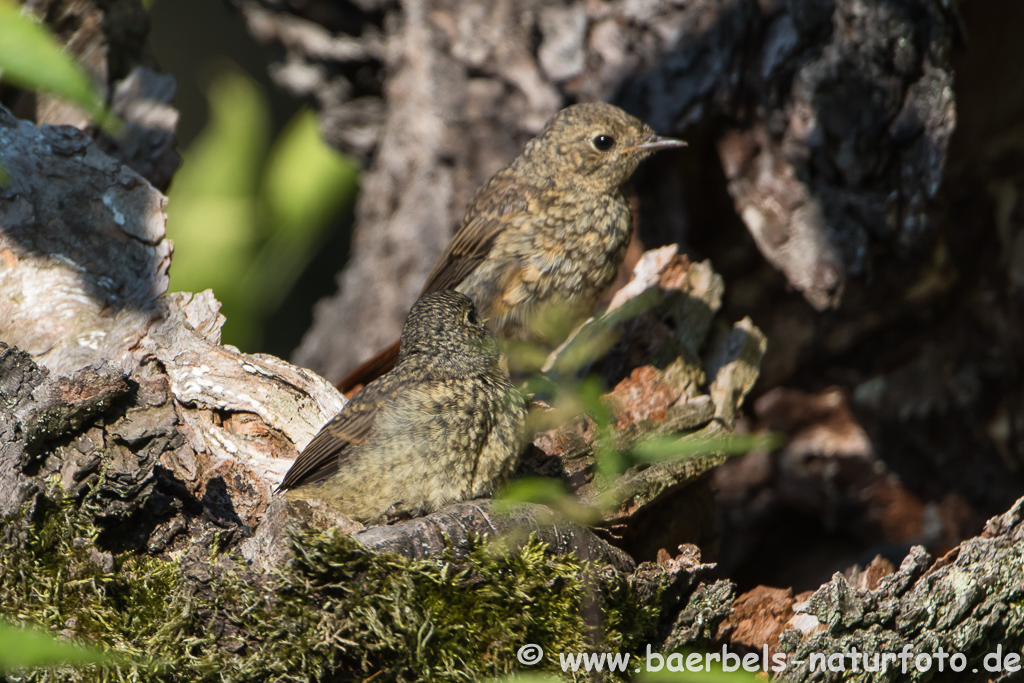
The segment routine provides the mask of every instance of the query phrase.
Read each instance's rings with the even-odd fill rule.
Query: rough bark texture
[[[248,0],[237,0],[256,37],[285,47],[284,62],[271,68],[282,87],[318,98],[326,138],[366,161],[366,180],[351,262],[339,277],[340,294],[324,304],[296,359],[334,378],[391,337],[444,238],[459,219],[466,198],[556,108],[576,99],[607,99],[622,105],[664,132],[690,139],[690,150],[655,161],[638,175],[640,234],[648,244],[679,242],[686,254],[709,255],[726,280],[726,319],[751,318],[769,337],[751,417],[739,417],[741,427],[779,430],[791,437],[784,449],[727,462],[714,472],[720,571],[748,591],[763,583],[813,591],[827,575],[879,554],[898,565],[916,543],[940,557],[977,532],[985,517],[1005,510],[1024,493],[1020,346],[1023,338],[1020,125],[1024,104],[1015,88],[1024,59],[1007,27],[1024,15],[1020,3],[963,3],[962,10],[940,2],[772,1],[447,3],[442,1],[366,2],[330,13],[316,2],[299,10]],[[595,366],[614,383],[652,363],[612,395],[666,406],[682,393],[654,359],[632,364],[628,351]],[[586,452],[586,424],[549,441],[563,453]],[[422,192],[442,199],[411,228],[402,207],[421,204]],[[401,279],[393,292],[361,275],[390,269]],[[392,147],[388,141],[410,122],[425,126]],[[700,516],[662,509],[653,522]],[[370,319],[380,336],[358,339]],[[774,640],[760,631],[750,648]]]
[[[1000,645],[1004,656],[1024,646],[1022,615],[1014,607],[1022,598],[1021,574],[1024,569],[1024,498],[1005,514],[989,521],[982,536],[968,540],[937,561],[919,546],[914,548],[894,573],[892,565],[878,558],[864,570],[855,567],[814,591],[794,597],[791,591],[760,588],[739,597],[719,634],[741,649],[768,646],[771,652],[786,653],[785,681],[967,680],[1010,680],[1014,675],[1006,671],[985,671],[984,657]],[[962,653],[970,664],[962,674],[951,670],[949,660],[944,665],[945,675],[938,672],[938,660],[933,661],[931,671],[916,670],[912,662],[904,672],[900,661],[881,660],[882,653],[898,653],[908,646],[913,658],[920,654]],[[814,653],[832,655],[831,668],[823,672],[819,661],[813,672],[811,657]],[[859,653],[856,667],[848,656],[840,666],[836,653],[848,654]],[[871,671],[866,671],[862,658],[866,653]]]
[[[317,99],[328,140],[365,160],[366,171],[351,264],[339,275],[340,293],[318,307],[318,320],[294,358],[333,379],[392,338],[432,262],[480,182],[512,156],[548,114],[573,99],[613,100],[667,133],[689,138],[691,148],[650,161],[635,178],[640,236],[648,246],[672,242],[695,261],[709,256],[728,286],[722,304],[730,321],[749,317],[771,340],[753,396],[761,401],[747,426],[780,430],[800,439],[779,453],[753,455],[716,474],[722,564],[746,586],[780,580],[758,558],[770,548],[784,548],[797,590],[817,585],[832,572],[879,551],[896,563],[916,542],[941,555],[1024,493],[1020,346],[1024,337],[1019,156],[1021,101],[1014,88],[1022,59],[1008,26],[1023,16],[1019,2],[966,3],[842,0],[771,1],[446,3],[442,1],[279,4],[242,0],[237,3],[256,38],[284,47],[282,62],[270,67],[281,86]],[[805,541],[811,534],[834,552],[817,552]]]
[[[219,345],[220,307],[210,293],[164,295],[171,249],[164,232],[163,196],[133,171],[101,153],[84,132],[70,127],[36,127],[0,109],[0,161],[11,179],[0,194],[0,334],[10,370],[4,392],[10,406],[11,428],[4,433],[4,467],[0,481],[0,514],[12,514],[43,487],[46,474],[59,471],[67,488],[96,483],[102,463],[106,482],[133,481],[118,497],[133,509],[147,508],[150,517],[136,520],[134,548],[155,544],[169,530],[188,531],[188,519],[196,514],[237,527],[255,524],[269,500],[270,486],[286,472],[288,460],[343,403],[337,392],[318,376],[268,356],[251,356]]]
[[[463,558],[476,539],[483,537],[508,541],[507,548],[520,547],[531,535],[547,545],[553,553],[574,554],[579,558],[606,564],[625,574],[631,573],[637,564],[628,554],[600,539],[586,528],[555,517],[547,507],[526,504],[509,511],[494,512],[490,500],[477,500],[451,505],[433,514],[396,525],[364,527],[315,501],[288,501],[282,498],[274,500],[253,536],[240,544],[241,554],[258,570],[284,567],[292,558],[288,536],[297,523],[316,529],[338,528],[350,534],[364,547],[375,552],[394,553],[413,559],[431,558],[451,549],[455,558]]]
[[[620,506],[605,517],[604,535],[642,559],[648,552],[658,557],[637,567],[630,556],[585,528],[564,523],[548,526],[541,506],[495,516],[487,504],[457,505],[423,519],[367,530],[306,505],[278,501],[267,511],[271,491],[289,459],[343,401],[335,390],[319,377],[267,356],[248,356],[216,343],[221,321],[210,295],[159,297],[166,268],[161,195],[125,167],[104,157],[74,128],[46,128],[43,133],[0,112],[6,145],[1,159],[13,178],[0,199],[0,252],[5,264],[0,286],[9,302],[0,336],[35,349],[33,354],[4,345],[0,350],[0,513],[31,509],[55,474],[69,493],[83,501],[99,528],[101,570],[110,552],[174,553],[194,558],[186,562],[190,579],[202,583],[226,578],[231,569],[207,564],[202,555],[215,545],[222,549],[240,548],[257,572],[283,565],[289,523],[329,529],[342,523],[365,548],[426,558],[451,547],[456,556],[479,533],[522,542],[531,530],[550,544],[550,551],[567,552],[611,566],[643,595],[659,596],[662,647],[717,647],[722,642],[789,653],[786,679],[807,680],[806,662],[812,652],[897,650],[909,642],[916,651],[931,651],[939,645],[977,658],[993,642],[1019,647],[1020,623],[1006,606],[1020,599],[1020,558],[1024,557],[1024,501],[934,565],[923,548],[914,550],[892,577],[884,570],[840,577],[797,601],[790,591],[767,596],[778,621],[756,627],[733,614],[734,586],[727,581],[701,581],[711,569],[691,546],[674,560],[663,550],[685,536],[665,523],[679,513],[665,504],[703,505],[693,489],[722,456],[635,468],[618,482]],[[755,381],[765,339],[747,320],[712,335],[722,283],[707,264],[692,264],[669,247],[643,255],[634,278],[590,326],[618,327],[618,343],[598,369],[610,378],[629,373],[607,399],[617,415],[615,442],[624,449],[648,435],[685,430],[721,434]],[[544,433],[536,442],[528,467],[557,469],[585,503],[598,492],[593,487],[592,431],[583,426]],[[45,214],[50,192],[63,190],[63,215],[84,217],[73,224]],[[763,620],[765,597],[743,596],[735,605]],[[631,369],[629,359],[649,355],[666,361]],[[622,312],[642,305],[648,311],[622,323]],[[548,362],[556,369],[572,340]],[[67,311],[59,326],[50,311]],[[648,525],[661,519],[658,537]]]
[[[639,609],[659,614],[662,585],[674,587],[665,618],[686,601],[702,566],[636,569],[635,559],[582,525],[561,521],[536,504],[497,514],[485,500],[452,506],[423,519],[365,529],[316,506],[270,498],[291,459],[344,400],[319,376],[268,356],[248,355],[218,344],[222,318],[212,294],[165,295],[170,248],[164,233],[164,197],[134,172],[100,152],[83,131],[70,127],[36,127],[0,109],[0,160],[11,179],[0,197],[0,302],[0,404],[0,508],[7,545],[20,557],[38,547],[31,530],[53,513],[54,486],[60,487],[99,533],[96,539],[67,539],[84,556],[67,559],[73,577],[97,571],[110,586],[150,579],[125,575],[132,558],[149,556],[173,562],[176,590],[165,599],[184,608],[189,629],[199,624],[216,642],[188,667],[215,667],[216,657],[244,654],[248,647],[266,652],[250,609],[276,599],[273,569],[292,569],[294,535],[304,528],[348,530],[363,549],[430,560],[446,552],[461,562],[483,534],[513,550],[525,548],[530,534],[547,543],[547,553],[571,555],[594,564],[594,584],[583,597],[587,623],[598,624],[601,601],[632,600],[628,615]],[[747,323],[736,327],[754,346],[724,342],[712,344],[707,367],[721,391],[702,392],[703,363],[693,354],[676,374],[691,378],[661,407],[629,402],[635,418],[620,417],[623,447],[659,429],[720,431],[715,414],[733,415],[753,382],[764,347],[763,335]],[[648,325],[681,324],[678,340],[667,325],[661,336],[665,359],[687,346],[700,349],[722,295],[720,281],[707,264],[691,264],[669,247],[641,259],[635,286],[623,290],[607,318],[591,322],[591,327],[613,328],[632,301],[649,300]],[[619,496],[625,507],[611,517],[622,530],[651,501],[680,493],[723,458],[715,456],[680,466],[633,467]],[[0,599],[33,616],[33,600],[11,589],[7,572],[38,565],[11,554],[0,568],[4,586]],[[576,483],[593,491],[595,457],[585,438],[572,460],[584,469]],[[229,561],[237,549],[249,563],[243,571]],[[61,625],[68,636],[78,635],[75,616]],[[275,654],[261,655],[257,666],[278,666]],[[338,570],[337,559],[326,559],[322,578]],[[313,562],[319,555],[304,548],[299,564]],[[550,468],[559,465],[559,453],[541,456]],[[322,616],[286,627],[291,635],[300,624],[325,623]],[[631,345],[627,329],[618,342],[625,349]],[[403,614],[426,606],[398,605]],[[213,548],[230,555],[210,560]],[[353,616],[344,614],[342,622],[352,629]],[[678,533],[651,542],[672,542]],[[285,590],[312,590],[301,583]],[[648,381],[662,373],[651,367]],[[689,619],[704,620],[699,609]],[[245,668],[236,658],[229,667]]]

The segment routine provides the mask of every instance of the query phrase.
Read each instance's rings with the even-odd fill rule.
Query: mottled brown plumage
[[[681,141],[658,137],[650,127],[611,104],[597,102],[571,106],[559,112],[509,165],[494,175],[475,195],[454,238],[429,275],[422,293],[453,289],[469,295],[498,337],[536,341],[535,324],[544,308],[551,307],[571,315],[586,315],[614,280],[629,243],[632,230],[630,208],[620,189],[643,159],[657,150],[685,145]],[[394,362],[397,350],[395,344],[360,366],[338,385],[344,392],[377,376]]]
[[[516,470],[524,442],[525,401],[511,383],[492,334],[477,317],[475,306],[465,295],[450,290],[423,296],[412,308],[403,330],[396,368],[363,388],[316,436],[293,463],[280,487],[291,498],[324,500],[349,517],[362,521],[377,521],[386,514],[424,515],[446,504],[490,494]]]

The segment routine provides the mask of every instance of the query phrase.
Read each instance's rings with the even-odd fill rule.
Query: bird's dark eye
[[[465,318],[466,322],[471,325],[479,325],[479,320],[475,308],[471,308],[466,311]]]
[[[609,151],[615,146],[616,142],[613,136],[601,134],[603,135],[598,135],[593,138],[592,143],[597,150],[602,151]]]

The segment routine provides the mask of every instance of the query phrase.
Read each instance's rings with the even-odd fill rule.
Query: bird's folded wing
[[[500,234],[511,226],[521,224],[523,216],[528,212],[530,198],[537,193],[533,188],[499,183],[498,175],[481,192],[469,209],[461,227],[428,276],[421,295],[455,288],[486,259]]]
[[[388,378],[384,377],[369,384],[349,401],[339,414],[326,423],[293,463],[277,490],[281,491],[322,480],[337,472],[350,446],[364,442],[372,429],[376,413],[388,395],[387,388]]]

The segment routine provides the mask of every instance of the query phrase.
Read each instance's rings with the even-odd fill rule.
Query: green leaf
[[[22,628],[0,621],[0,674],[18,669],[62,665],[70,665],[109,662],[113,659],[102,651],[56,640],[47,633],[29,628]]]
[[[647,290],[618,308],[586,321],[565,343],[550,370],[561,375],[572,374],[605,356],[618,339],[618,326],[651,310],[657,306],[661,298],[659,292],[653,288]],[[562,315],[561,320],[572,320],[571,316]],[[566,338],[568,331],[564,332],[560,338]]]
[[[555,479],[532,477],[525,477],[511,481],[495,495],[495,511],[499,514],[510,512],[519,503],[536,503],[546,505],[570,520],[585,525],[593,525],[600,521],[601,515],[597,509],[581,505],[560,480]]]
[[[606,389],[603,381],[598,375],[589,375],[581,381],[576,390],[580,400],[586,408],[587,412],[598,424],[611,427],[613,421],[613,414],[603,399]]]
[[[762,435],[726,435],[710,438],[691,435],[682,437],[670,436],[651,439],[636,446],[632,451],[632,455],[638,459],[650,461],[677,460],[715,454],[738,455],[747,453],[754,450],[772,450],[778,448],[784,441],[778,434],[764,434]]]
[[[47,29],[22,12],[16,3],[0,2],[0,74],[3,80],[24,88],[47,92],[74,102],[84,110],[106,130],[113,133],[120,123],[107,111],[98,92],[80,67],[63,49]]]

